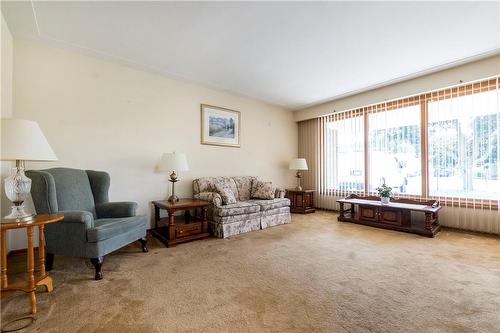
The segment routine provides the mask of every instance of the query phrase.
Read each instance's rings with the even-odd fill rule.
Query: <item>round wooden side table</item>
[[[31,221],[27,221],[1,220],[0,226],[1,232],[1,291],[21,290],[30,295],[31,301],[31,311],[34,315],[37,311],[35,291],[37,286],[45,285],[49,293],[53,290],[52,281],[51,277],[45,272],[45,249],[44,226],[47,224],[58,222],[64,219],[64,214],[44,214],[34,216]],[[28,241],[27,254],[27,263],[28,281],[22,283],[8,284],[7,267],[6,235],[8,230],[19,229],[26,228]],[[39,275],[35,279],[34,268],[34,249],[33,240],[35,227],[38,227],[39,233]]]

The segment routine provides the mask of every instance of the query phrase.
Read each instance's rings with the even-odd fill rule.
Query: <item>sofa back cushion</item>
[[[236,196],[238,192],[235,183],[233,179],[229,177],[203,177],[194,180],[193,185],[193,194],[197,194],[203,192],[217,192],[214,184],[221,184],[222,186],[230,188]]]
[[[251,198],[252,187],[254,182],[256,179],[256,177],[250,176],[240,176],[238,177],[232,177],[236,185],[237,191],[238,191],[237,196],[238,201],[243,201],[250,200]]]
[[[215,187],[215,184],[218,183],[227,188],[230,188],[232,192],[238,201],[243,201],[250,200],[252,192],[253,183],[256,179],[256,177],[250,176],[240,176],[236,177],[204,177],[193,180],[193,193],[194,195],[198,194],[202,192],[218,192]]]
[[[272,199],[275,197],[276,187],[271,183],[273,182],[263,182],[258,180],[254,182],[252,190],[252,198],[261,199]]]
[[[193,194],[198,194],[204,192],[215,192],[215,189],[214,184],[216,183],[216,179],[221,177],[204,177],[196,179],[193,182]]]

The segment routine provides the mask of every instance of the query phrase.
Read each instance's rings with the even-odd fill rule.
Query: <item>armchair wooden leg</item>
[[[91,263],[92,263],[95,268],[95,280],[101,280],[102,278],[102,273],[101,269],[103,264],[104,258],[102,255],[101,257],[95,258],[90,258]]]
[[[141,242],[142,252],[146,253],[148,252],[147,243],[147,237],[146,237],[139,239],[140,244]]]
[[[46,253],[45,262],[45,270],[47,271],[51,271],[53,269],[54,255],[55,254],[50,253]]]

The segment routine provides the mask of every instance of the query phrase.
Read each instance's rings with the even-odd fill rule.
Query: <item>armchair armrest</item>
[[[220,207],[222,204],[222,199],[219,193],[213,192],[201,192],[193,196],[196,199],[207,201],[211,203],[216,207]]]
[[[94,218],[92,213],[87,211],[60,211],[62,212],[59,212],[64,214],[64,219],[61,221],[64,223],[69,223],[80,224],[84,225],[86,230],[87,229],[92,228],[94,225]]]
[[[137,203],[133,202],[108,202],[106,203],[101,203],[96,205],[96,213],[99,218],[112,218],[127,217],[131,217],[136,215]]]
[[[286,191],[285,189],[277,188],[276,189],[275,194],[275,198],[285,198]]]

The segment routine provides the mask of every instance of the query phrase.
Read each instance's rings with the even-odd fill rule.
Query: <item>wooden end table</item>
[[[64,219],[64,214],[45,214],[43,215],[37,215],[30,221],[18,221],[2,220],[0,224],[1,236],[1,291],[21,290],[30,295],[31,301],[31,311],[34,315],[37,311],[35,291],[38,286],[42,285],[46,286],[48,292],[53,291],[52,278],[45,272],[45,248],[44,225],[58,222]],[[28,281],[22,283],[8,284],[7,267],[6,234],[8,230],[18,229],[20,228],[26,228],[28,241],[27,250],[27,263]],[[39,275],[35,279],[34,268],[34,249],[33,240],[35,227],[38,227],[39,233]]]
[[[286,197],[290,199],[291,204],[290,211],[293,213],[297,213],[306,214],[315,212],[314,203],[314,190],[306,190],[286,189]]]
[[[174,246],[177,244],[194,240],[205,238],[209,236],[208,230],[207,211],[209,204],[207,201],[192,199],[181,199],[177,202],[173,203],[166,200],[156,201],[152,201],[155,211],[155,226],[151,233],[168,247]],[[191,215],[190,210],[201,209],[201,218]],[[168,214],[168,218],[160,218],[160,209],[166,210]],[[175,216],[174,213],[178,211],[185,211],[184,216]],[[168,222],[167,226],[159,226],[159,222]]]

